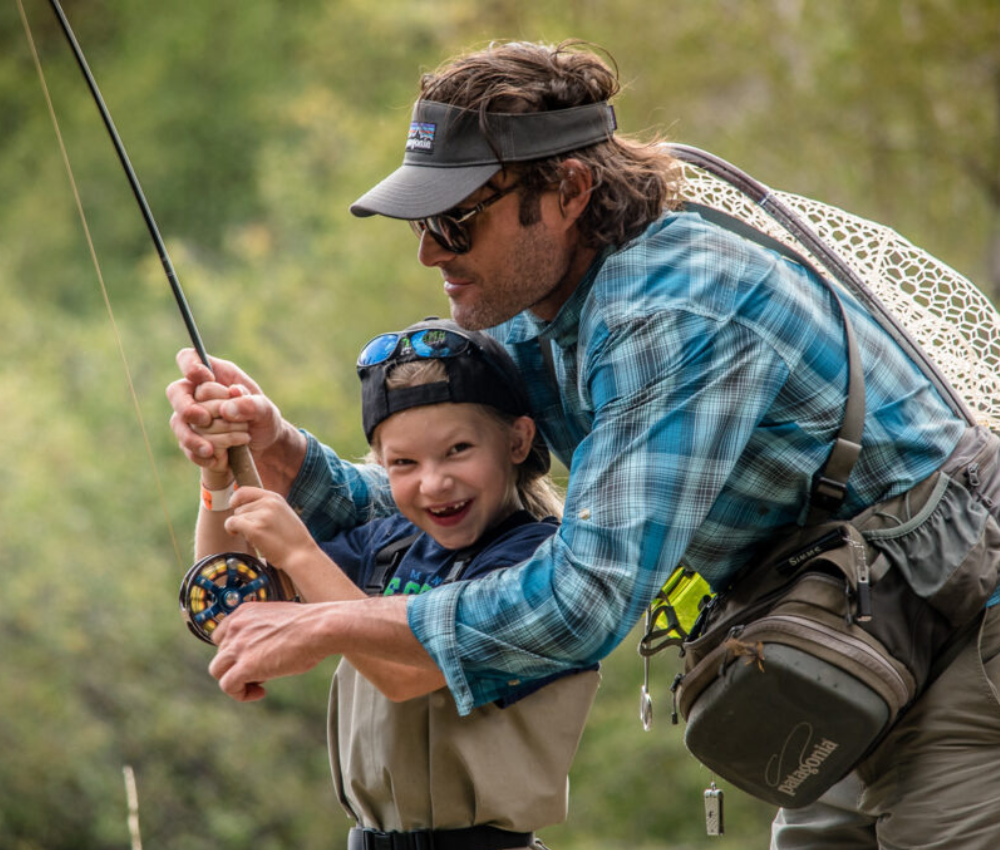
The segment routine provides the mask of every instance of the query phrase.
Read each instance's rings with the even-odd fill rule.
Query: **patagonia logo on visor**
[[[436,124],[432,123],[418,122],[411,122],[406,147],[406,151],[416,151],[430,153],[433,151],[434,140],[436,129]]]

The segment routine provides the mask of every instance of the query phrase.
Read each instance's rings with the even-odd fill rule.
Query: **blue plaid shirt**
[[[503,696],[515,682],[590,663],[607,655],[628,633],[673,569],[682,560],[719,588],[783,525],[804,521],[812,475],[824,463],[842,419],[848,381],[843,323],[829,292],[803,268],[688,213],[672,213],[655,222],[639,240],[599,258],[551,324],[523,313],[491,331],[513,355],[526,379],[535,416],[555,455],[571,468],[564,523],[524,564],[412,598],[407,611],[411,628],[445,674],[461,712]],[[964,428],[913,363],[851,297],[844,296],[864,363],[867,399],[863,450],[851,477],[842,516],[902,492],[932,473],[953,449]],[[392,507],[384,478],[375,470],[352,466],[313,440],[291,498],[316,538]],[[558,390],[543,362],[540,344],[552,346]]]

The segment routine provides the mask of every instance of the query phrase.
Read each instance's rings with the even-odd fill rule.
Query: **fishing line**
[[[183,570],[185,561],[182,556],[168,508],[165,494],[132,376],[129,362],[111,303],[100,263],[95,248],[77,184],[55,111],[28,19],[21,0],[16,0],[34,63],[57,139],[61,155],[74,197],[76,206],[83,228],[90,255],[98,278],[102,295],[126,377],[128,388],[158,493],[159,502],[165,518],[175,556],[179,567]]]

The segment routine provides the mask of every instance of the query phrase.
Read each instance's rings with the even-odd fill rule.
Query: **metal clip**
[[[641,688],[640,699],[640,720],[645,731],[650,731],[652,726],[653,711],[652,702],[648,689],[649,683],[650,659],[650,655],[643,655],[643,684]],[[648,633],[652,624],[652,617],[651,610],[647,608],[646,615],[646,632]]]

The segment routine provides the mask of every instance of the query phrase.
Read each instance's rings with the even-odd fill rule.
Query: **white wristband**
[[[201,489],[202,505],[209,511],[216,512],[225,511],[230,509],[230,502],[233,495],[239,487],[234,479],[226,488],[219,490],[210,490],[203,483]]]

